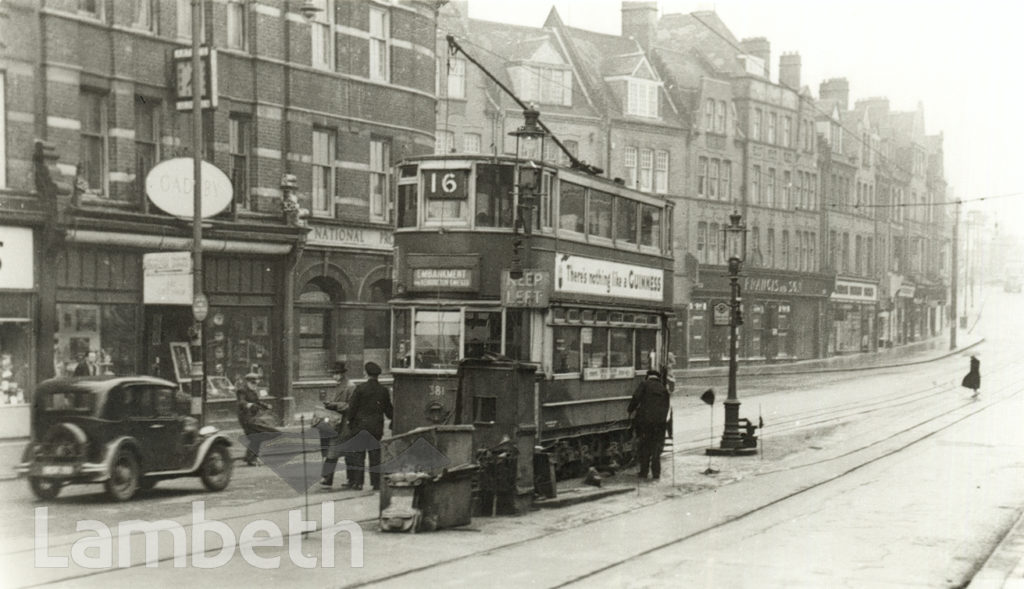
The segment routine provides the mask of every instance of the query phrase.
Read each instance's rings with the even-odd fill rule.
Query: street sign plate
[[[716,326],[726,326],[730,325],[730,304],[723,302],[715,303],[713,310],[714,314],[713,323]]]
[[[202,293],[197,293],[194,298],[192,305],[193,317],[196,322],[203,322],[207,317],[209,310],[209,303],[207,297]]]

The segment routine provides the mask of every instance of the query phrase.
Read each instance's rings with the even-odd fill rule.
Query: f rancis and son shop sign
[[[561,293],[571,293],[653,301],[662,301],[665,295],[664,272],[660,269],[625,264],[570,255],[556,255],[556,273],[554,291]]]

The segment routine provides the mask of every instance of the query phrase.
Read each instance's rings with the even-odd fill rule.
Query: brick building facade
[[[211,417],[233,419],[233,397],[223,385],[256,370],[283,415],[310,406],[323,394],[334,360],[348,361],[359,378],[364,360],[386,361],[391,264],[391,162],[432,149],[434,120],[434,7],[425,2],[312,2],[317,12],[303,15],[303,1],[246,0],[202,3],[202,40],[217,52],[217,107],[203,112],[203,157],[231,180],[233,191],[228,209],[204,222],[204,287],[211,304],[203,335]],[[143,265],[148,254],[190,249],[190,221],[166,214],[146,197],[144,179],[156,163],[193,154],[192,110],[177,110],[175,96],[187,77],[178,75],[171,53],[191,46],[191,1],[3,2],[0,25],[7,49],[0,65],[4,89],[4,171],[0,192],[5,240],[28,243],[32,256],[18,252],[32,270],[1,285],[7,322],[0,326],[0,347],[14,349],[23,384],[72,370],[88,350],[96,351],[110,373],[152,373],[178,379],[169,345],[188,341],[191,312],[188,304],[163,304],[148,294],[152,272]],[[306,220],[288,211],[289,195],[310,213]]]

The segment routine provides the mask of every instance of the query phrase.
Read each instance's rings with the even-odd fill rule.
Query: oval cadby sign
[[[146,176],[146,192],[151,202],[168,214],[179,217],[193,217],[194,203],[193,189],[194,179],[193,169],[194,163],[192,158],[175,158],[158,163]],[[218,168],[209,162],[201,161],[202,196],[200,214],[202,218],[211,217],[223,211],[231,203],[233,191],[230,179]]]

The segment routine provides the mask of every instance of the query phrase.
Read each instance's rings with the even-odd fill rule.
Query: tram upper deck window
[[[562,182],[560,186],[559,221],[559,229],[580,233],[584,233],[585,205],[585,187],[566,182]]]
[[[588,233],[592,236],[611,239],[612,235],[612,195],[594,190],[591,190],[590,197],[590,206],[588,224]]]
[[[467,186],[470,170],[464,169],[423,170],[423,183],[424,187],[426,222],[430,224],[454,223],[459,224],[467,222],[468,208],[468,193]]]
[[[616,198],[616,221],[615,236],[617,240],[626,243],[635,245],[637,242],[637,220],[639,203],[625,198]]]
[[[427,369],[434,368],[455,368],[459,359],[459,353],[461,325],[461,319],[459,310],[447,311],[438,311],[416,310],[414,330],[415,338],[415,368]]]
[[[475,227],[502,227],[511,228],[513,224],[513,193],[514,167],[507,165],[477,164],[475,211]]]
[[[417,175],[418,165],[406,165],[399,168],[399,177],[397,189],[397,217],[396,221],[397,227],[413,227],[417,224],[418,200],[418,194]]]
[[[649,205],[641,205],[641,213],[640,242],[641,246],[661,248],[662,214],[661,210],[656,207]]]

